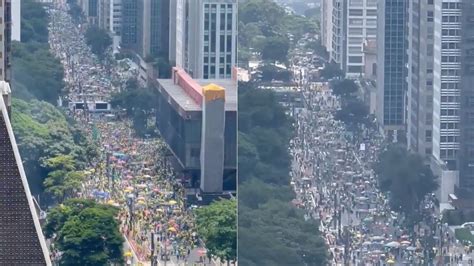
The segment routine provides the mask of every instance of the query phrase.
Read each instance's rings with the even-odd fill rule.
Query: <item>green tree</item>
[[[44,44],[36,42],[20,43],[12,42],[12,72],[13,86],[16,88],[25,89],[28,91],[20,91],[20,93],[14,95],[25,96],[23,99],[29,100],[34,98],[50,102],[55,104],[64,86],[64,70],[59,60],[50,53],[48,43]]]
[[[236,200],[233,199],[229,200],[220,200],[213,203],[208,206],[196,209],[196,221],[199,235],[202,237],[206,245],[209,254],[217,257],[224,261],[229,265],[231,261],[235,261],[237,257],[236,250],[237,252],[237,204]]]
[[[65,198],[72,196],[80,189],[81,185],[84,180],[84,175],[82,171],[76,171],[76,165],[75,161],[73,157],[69,155],[60,155],[55,157],[47,159],[43,165],[48,170],[48,174],[43,183],[45,188],[46,192],[52,195],[60,202],[64,201]]]
[[[292,120],[288,117],[272,91],[255,89],[258,85],[254,83],[239,83],[239,160],[238,164],[239,172],[239,195],[238,236],[239,264],[246,265],[325,265],[328,257],[327,248],[323,239],[320,235],[316,221],[305,221],[303,211],[297,209],[288,202],[295,198],[295,194],[290,184],[290,157],[288,147],[290,139],[293,134]]]
[[[118,229],[118,223],[116,217],[118,210],[117,208],[107,205],[98,204],[91,200],[67,200],[65,203],[53,208],[48,216],[45,226],[45,233],[47,237],[51,237],[56,232],[55,244],[62,253],[60,265],[109,265],[112,263],[123,263],[122,248],[124,239]]]
[[[48,15],[45,10],[41,4],[33,0],[23,0],[21,6],[21,38],[22,42],[38,42],[47,44],[48,40]]]
[[[329,79],[336,78],[344,76],[344,74],[343,72],[336,63],[332,62],[333,63],[326,64],[324,68],[323,68],[321,72],[321,76],[326,79]]]
[[[345,79],[341,80],[337,80],[332,82],[332,86],[333,94],[346,98],[358,91],[358,87],[354,80],[348,79]]]
[[[425,164],[421,156],[407,151],[405,147],[401,145],[393,145],[383,152],[380,155],[374,169],[375,169],[379,182],[381,190],[386,192],[390,192],[389,197],[389,203],[394,211],[403,212],[411,219],[416,219],[415,215],[424,196],[436,190],[438,186],[436,179],[428,165]]]
[[[97,148],[90,143],[78,129],[74,126],[73,122],[68,121],[63,113],[50,104],[34,100],[27,102],[14,98],[12,102],[12,124],[23,161],[31,190],[33,194],[38,194],[43,192],[43,178],[47,176],[49,172],[44,163],[49,159],[62,155],[73,156],[75,167],[79,170],[84,168],[87,163],[97,155]]]
[[[358,124],[365,124],[369,123],[369,112],[368,108],[362,101],[357,98],[346,100],[342,102],[342,108],[335,113],[335,119],[343,122],[350,126],[355,126]]]
[[[95,54],[101,59],[105,58],[105,53],[108,48],[112,45],[112,40],[107,31],[103,29],[101,29],[96,26],[93,26],[88,28],[85,35],[86,41],[87,44],[91,47],[91,51]]]
[[[268,38],[263,46],[262,55],[262,59],[265,60],[284,62],[286,62],[287,61],[288,53],[290,47],[290,43],[288,38],[284,37],[272,37]]]
[[[265,64],[260,67],[259,66],[259,71],[261,71],[262,75],[262,81],[268,81],[277,80],[281,81],[288,82],[291,80],[292,75],[291,71],[284,69],[282,69],[272,64]]]
[[[118,94],[113,95],[111,102],[112,106],[126,109],[128,116],[132,118],[133,126],[135,131],[139,136],[143,136],[146,134],[154,134],[154,129],[148,127],[148,120],[155,114],[154,112],[158,99],[158,95],[155,89],[151,88],[141,88],[136,81],[133,79],[127,82],[127,88]]]

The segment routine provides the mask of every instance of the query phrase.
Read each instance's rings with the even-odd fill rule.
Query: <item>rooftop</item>
[[[158,79],[157,81],[162,89],[170,96],[172,100],[178,104],[180,108],[187,112],[198,111],[202,111],[201,105],[196,102],[182,87],[177,84],[176,85],[172,79]],[[215,84],[224,88],[225,90],[225,111],[237,111],[237,86],[236,82],[231,79],[196,79],[195,82],[202,87],[206,86],[210,84]]]

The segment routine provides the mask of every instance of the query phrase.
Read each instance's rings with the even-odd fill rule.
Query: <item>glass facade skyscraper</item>
[[[378,41],[377,84],[378,99],[377,110],[377,118],[389,138],[399,138],[405,135],[406,125],[406,102],[407,82],[406,78],[408,74],[407,62],[408,58],[407,52],[408,44],[407,38],[408,36],[408,8],[409,4],[407,0],[387,0],[385,1],[379,1],[378,10],[378,28],[377,37]]]

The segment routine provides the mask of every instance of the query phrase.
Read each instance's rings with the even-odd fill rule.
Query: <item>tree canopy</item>
[[[438,188],[438,183],[429,166],[424,163],[423,158],[419,155],[414,153],[408,152],[404,146],[400,145],[388,146],[388,149],[381,153],[376,164],[374,169],[376,172],[381,190],[385,192],[389,192],[389,202],[392,209],[399,212],[403,212],[408,217],[412,217],[417,211],[421,202],[427,194],[431,193]]]
[[[13,42],[12,47],[12,72],[13,86],[15,89],[15,96],[27,100],[36,98],[37,99],[46,101],[50,103],[56,103],[64,85],[63,79],[64,75],[64,70],[59,60],[50,53],[48,44],[33,42],[23,43]]]
[[[196,209],[196,221],[199,234],[203,239],[206,244],[206,247],[210,255],[218,257],[223,261],[235,261],[237,257],[236,250],[237,252],[237,202],[234,198],[230,200],[220,200],[213,203],[208,206]]]
[[[32,0],[22,0],[21,7],[21,38],[22,42],[33,42],[46,43],[47,45],[48,39],[48,16],[45,10],[42,5],[36,1]]]
[[[290,43],[289,36],[296,40],[299,39],[306,33],[317,33],[318,27],[315,21],[307,17],[293,14],[288,14],[283,7],[271,0],[249,0],[239,4],[239,58],[248,60],[250,51],[260,53],[263,59],[275,61],[286,62]]]
[[[321,76],[326,79],[329,79],[336,78],[344,76],[344,74],[343,72],[336,63],[332,62],[325,65],[321,72]]]
[[[48,215],[44,230],[47,237],[51,237],[56,234],[56,246],[62,253],[60,261],[60,265],[107,265],[111,263],[123,263],[122,248],[124,239],[118,229],[118,223],[116,217],[118,213],[118,209],[109,205],[98,204],[91,200],[73,199],[66,201],[62,204],[52,209]]]
[[[87,44],[91,47],[91,51],[101,59],[105,57],[106,51],[112,44],[112,40],[107,31],[96,26],[92,26],[87,29],[85,36]]]
[[[73,124],[70,124],[63,113],[50,104],[36,100],[32,100],[28,102],[14,98],[12,102],[12,124],[23,161],[28,180],[33,194],[42,193],[44,179],[49,173],[47,164],[44,164],[50,159],[58,156],[65,155],[74,159],[74,165],[76,169],[83,168],[88,160],[96,155],[96,150],[92,145]]]
[[[316,221],[305,221],[303,212],[290,204],[295,195],[290,185],[290,156],[288,150],[289,141],[293,133],[292,121],[285,113],[284,109],[277,101],[272,91],[254,89],[257,84],[249,83],[239,83],[239,175],[239,212],[238,219],[239,223],[238,234],[239,265],[326,265],[327,253],[327,247],[319,232]]]
[[[357,92],[358,88],[354,80],[348,79],[345,79],[341,80],[336,80],[331,83],[332,90],[334,95],[340,96],[344,98],[346,98]]]
[[[154,116],[154,109],[158,100],[158,95],[156,90],[152,88],[142,88],[134,78],[127,83],[126,88],[112,97],[111,103],[114,108],[118,107],[121,108],[126,109],[128,116],[132,118],[135,133],[140,136],[147,134],[154,135],[154,126],[148,126],[148,120]]]

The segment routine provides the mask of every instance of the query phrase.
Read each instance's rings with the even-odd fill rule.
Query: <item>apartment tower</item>
[[[194,79],[230,79],[232,74],[232,67],[236,64],[237,34],[237,0],[189,0],[187,3],[187,10],[186,14],[187,18],[186,33],[186,45],[185,50],[186,70]]]

